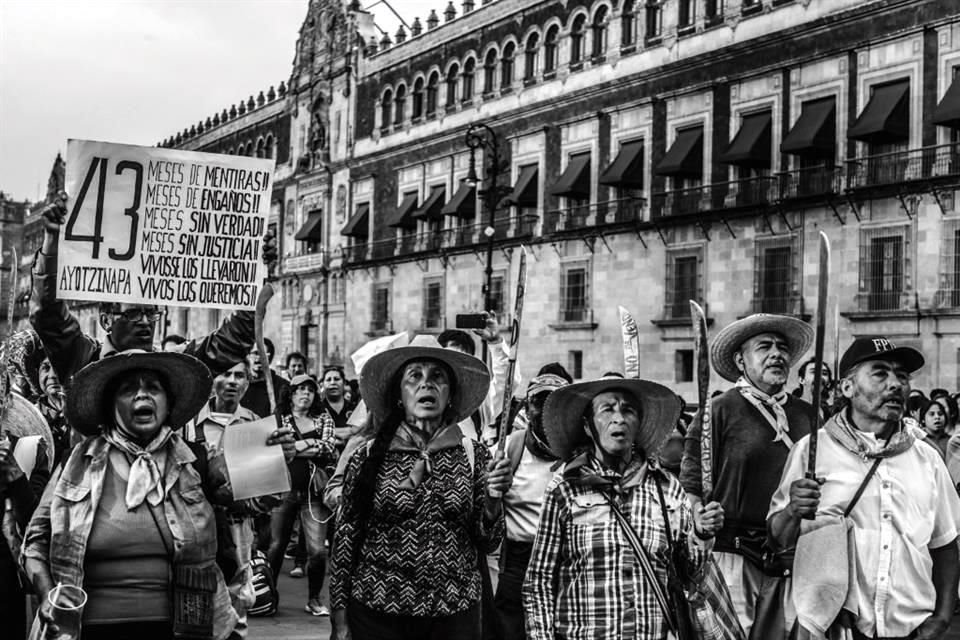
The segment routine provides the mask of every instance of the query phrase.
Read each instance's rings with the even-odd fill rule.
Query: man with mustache
[[[768,555],[766,512],[793,443],[810,432],[813,407],[784,391],[791,363],[808,350],[813,343],[813,330],[807,323],[792,317],[757,313],[735,322],[718,332],[711,345],[711,361],[718,374],[736,386],[711,400],[714,497],[723,507],[725,519],[714,546],[715,556],[728,588],[740,622],[750,638],[760,640],[782,640],[788,636],[793,623],[789,577],[791,558]],[[694,517],[698,519],[703,510],[701,447],[702,422],[695,420],[686,437],[680,480],[693,505]]]
[[[910,391],[910,374],[924,366],[923,354],[909,347],[896,347],[888,338],[876,336],[857,338],[840,359],[840,390],[847,405],[824,424],[817,446],[816,479],[805,478],[810,438],[801,439],[790,454],[780,483],[770,506],[769,523],[771,534],[780,547],[797,546],[797,610],[804,628],[828,633],[841,626],[850,629],[854,640],[885,639],[935,640],[944,637],[952,619],[960,572],[957,539],[960,522],[960,501],[941,456],[934,448],[919,443],[920,431],[915,421],[905,417],[905,404]],[[840,544],[815,544],[808,555],[809,540],[826,540],[823,534],[831,521],[840,523]]]
[[[57,375],[64,384],[69,385],[75,373],[88,364],[121,351],[132,349],[153,351],[156,325],[162,314],[158,307],[150,305],[104,302],[100,304],[99,324],[107,336],[102,342],[84,333],[77,319],[70,311],[65,302],[57,298],[56,287],[58,240],[61,225],[65,222],[67,194],[62,192],[42,212],[44,231],[43,243],[34,260],[31,323],[41,340]],[[201,360],[216,375],[244,359],[254,342],[254,312],[245,310],[234,313],[213,333],[202,339],[189,341],[176,350]],[[272,234],[268,233],[263,243],[263,258],[268,264],[276,259],[276,244]]]

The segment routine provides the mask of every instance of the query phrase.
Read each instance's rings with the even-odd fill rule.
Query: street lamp
[[[495,213],[502,195],[501,190],[510,191],[498,186],[498,177],[509,168],[501,164],[499,135],[490,127],[481,123],[471,124],[467,131],[465,142],[470,151],[468,174],[464,180],[467,185],[478,186],[481,181],[476,170],[476,151],[481,148],[484,152],[484,173],[483,180],[486,184],[485,188],[478,189],[478,194],[486,208],[487,224],[483,232],[487,239],[487,249],[484,290],[484,311],[493,310],[494,303],[492,296],[492,264],[495,236]]]

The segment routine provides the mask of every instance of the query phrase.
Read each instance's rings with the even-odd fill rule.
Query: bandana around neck
[[[107,442],[125,453],[130,461],[130,470],[127,482],[125,499],[128,510],[133,510],[146,500],[151,505],[156,506],[162,502],[165,494],[162,479],[162,472],[153,454],[161,454],[157,457],[164,459],[163,450],[173,435],[173,431],[165,425],[145,448],[133,441],[117,427],[104,431],[103,435]]]
[[[622,474],[606,467],[596,459],[592,452],[583,452],[568,463],[563,473],[564,478],[575,484],[592,487],[602,490],[609,489],[621,496],[631,489],[642,484],[652,466],[640,456],[634,456]]]
[[[415,463],[407,479],[399,487],[406,489],[415,490],[423,480],[432,473],[431,454],[442,450],[460,446],[463,436],[457,424],[451,424],[441,428],[431,436],[424,431],[404,422],[400,426],[389,448],[390,451],[413,452],[419,454],[419,458]]]
[[[788,401],[788,393],[782,390],[778,393],[771,396],[755,387],[745,377],[741,376],[736,383],[737,388],[746,400],[752,404],[759,411],[774,430],[775,435],[773,442],[781,441],[789,449],[793,449],[794,443],[789,434],[789,426],[783,405]]]
[[[853,426],[846,416],[847,408],[831,417],[824,426],[827,433],[843,447],[864,460],[871,459],[893,457],[909,449],[917,438],[917,432],[920,428],[915,421],[909,418],[904,418],[898,430],[885,442],[879,448],[864,436],[861,431]]]

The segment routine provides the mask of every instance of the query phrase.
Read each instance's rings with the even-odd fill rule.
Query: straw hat
[[[170,410],[166,425],[178,429],[196,415],[209,399],[212,385],[212,378],[209,369],[197,359],[185,354],[173,352],[148,352],[132,349],[101,359],[86,366],[74,376],[65,409],[65,415],[71,427],[85,435],[97,435],[104,424],[112,424],[114,417],[111,404],[107,403],[104,394],[117,377],[136,370],[152,370],[164,377],[168,386]]]
[[[585,411],[595,396],[605,391],[620,390],[631,393],[641,405],[641,421],[636,440],[648,455],[654,454],[676,426],[681,410],[679,398],[667,387],[653,382],[644,380],[610,377],[592,381],[577,383],[557,389],[550,394],[545,404],[543,422],[550,450],[562,460],[567,459],[574,450],[588,438],[584,430],[583,416]]]
[[[387,403],[391,384],[396,384],[397,373],[408,363],[415,360],[435,360],[446,364],[453,373],[455,380],[455,391],[450,400],[456,422],[464,420],[474,413],[487,396],[491,377],[488,370],[482,361],[472,356],[445,348],[430,346],[407,346],[393,348],[374,355],[367,361],[361,371],[359,380],[361,395],[369,411],[376,419],[384,420],[394,408]]]
[[[52,467],[55,447],[52,433],[46,420],[37,408],[22,396],[15,392],[10,393],[0,412],[0,432],[19,438],[41,435],[47,446],[47,457],[48,467]]]
[[[794,317],[761,313],[751,315],[734,322],[720,330],[711,342],[710,355],[714,368],[718,374],[728,381],[734,382],[742,375],[735,362],[734,357],[746,340],[763,333],[774,333],[780,335],[787,341],[791,359],[795,359],[810,349],[814,341],[814,330],[809,324]]]

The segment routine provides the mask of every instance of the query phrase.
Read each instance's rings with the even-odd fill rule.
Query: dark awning
[[[759,168],[771,168],[771,115],[769,111],[744,116],[739,130],[727,149],[719,158],[720,162],[739,166]]]
[[[519,176],[512,192],[504,199],[503,203],[507,205],[514,205],[522,207],[535,207],[539,205],[538,188],[538,165],[530,165],[521,168]]]
[[[440,212],[444,215],[453,215],[462,218],[473,219],[476,214],[476,187],[462,182],[454,195],[446,204]]]
[[[936,125],[960,129],[960,76],[957,76],[936,108],[933,115],[932,122]]]
[[[903,141],[909,138],[909,80],[874,87],[871,98],[855,122],[848,130],[848,138],[873,143],[887,143]]]
[[[354,237],[364,239],[368,237],[369,212],[370,206],[366,202],[357,206],[355,213],[348,221],[341,231],[341,235]]]
[[[591,157],[589,153],[582,153],[570,157],[568,165],[555,184],[551,188],[551,193],[555,195],[585,199],[590,197],[590,161]]]
[[[416,219],[431,220],[437,220],[442,219],[444,202],[446,191],[444,186],[433,186],[423,206],[416,210],[413,216]]]
[[[294,236],[295,240],[299,241],[316,242],[322,242],[322,237],[321,232],[322,210],[314,210],[309,212],[306,221]]]
[[[781,152],[797,155],[815,154],[834,156],[836,148],[836,101],[834,97],[827,98],[803,103],[800,116],[781,144]]]
[[[665,156],[657,166],[656,173],[660,175],[685,177],[685,176],[701,178],[703,174],[703,127],[697,127],[678,130],[676,139]]]
[[[644,144],[641,140],[627,142],[622,144],[616,157],[599,178],[599,183],[627,188],[640,189],[644,187],[643,163],[644,159]]]
[[[398,208],[388,222],[386,226],[412,229],[416,227],[416,221],[412,216],[417,207],[418,197],[416,193],[411,193],[406,195]]]

